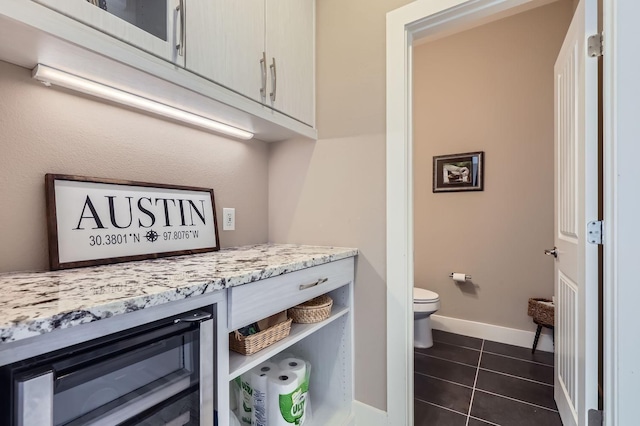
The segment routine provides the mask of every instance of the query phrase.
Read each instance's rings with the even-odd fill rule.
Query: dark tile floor
[[[538,351],[533,355],[529,349],[433,330],[434,346],[428,349],[415,349],[415,396],[415,426],[527,426],[531,425],[562,426],[553,397],[553,353]]]

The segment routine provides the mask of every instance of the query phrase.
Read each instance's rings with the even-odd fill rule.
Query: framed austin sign
[[[45,178],[50,262],[50,268],[54,270],[196,253],[219,250],[219,243],[213,190],[211,189],[64,175],[47,174]]]

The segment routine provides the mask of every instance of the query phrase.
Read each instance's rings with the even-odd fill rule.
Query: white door
[[[587,38],[597,32],[597,0],[581,0],[576,11],[555,65],[555,241],[557,257],[555,263],[556,332],[555,345],[555,398],[564,426],[586,426],[588,411],[597,408],[598,349],[598,247],[586,241],[587,222],[598,219],[598,61],[587,54]]]

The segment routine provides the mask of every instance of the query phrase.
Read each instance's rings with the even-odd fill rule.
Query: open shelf
[[[229,375],[228,380],[230,381],[277,354],[294,344],[345,315],[349,312],[349,307],[345,306],[334,306],[330,317],[321,322],[310,324],[292,324],[291,331],[289,336],[260,351],[255,354],[248,356],[243,355],[230,351],[229,356]]]
[[[343,426],[349,424],[353,419],[353,414],[351,410],[351,406],[335,407],[325,405],[318,407],[312,406],[312,414],[311,421],[305,422],[305,426],[324,426],[328,425],[337,426]]]

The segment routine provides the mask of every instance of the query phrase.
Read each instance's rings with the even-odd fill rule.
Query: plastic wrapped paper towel
[[[298,377],[298,384],[301,385],[306,379],[306,368],[307,366],[305,361],[299,358],[291,357],[284,359],[280,361],[278,365],[281,371],[290,372],[294,372]]]
[[[268,382],[269,376],[279,371],[279,367],[275,363],[269,362],[265,362],[249,371],[253,395],[252,418],[252,422],[253,426],[268,426],[267,409],[267,404]]]
[[[267,408],[268,426],[289,426],[302,424],[301,419],[304,413],[304,400],[306,396],[303,392],[299,382],[299,378],[297,374],[291,371],[279,371],[269,375],[268,379]]]

